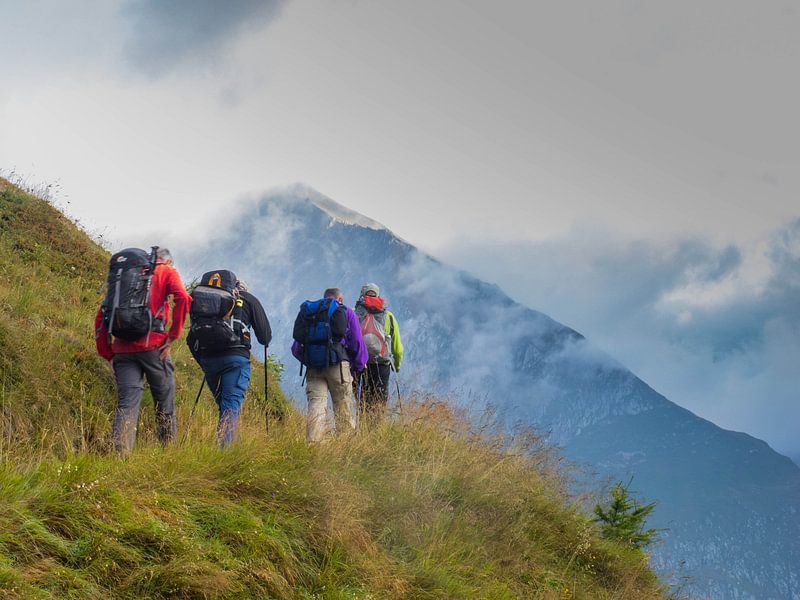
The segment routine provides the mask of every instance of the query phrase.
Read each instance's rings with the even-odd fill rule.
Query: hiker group
[[[223,448],[235,440],[240,414],[251,377],[252,332],[266,354],[273,334],[262,303],[249,291],[246,283],[229,270],[206,271],[189,292],[185,288],[168,249],[153,247],[150,252],[134,248],[122,250],[111,257],[106,294],[95,318],[95,336],[98,353],[111,363],[118,396],[111,433],[116,451],[129,452],[135,442],[145,380],[149,384],[155,407],[157,436],[164,445],[175,440],[177,433],[174,368],[170,353],[172,345],[180,337],[188,314],[191,320],[186,344],[205,375],[197,399],[206,383],[220,409],[216,437]],[[381,419],[388,407],[391,371],[399,371],[404,356],[398,321],[389,310],[377,284],[366,283],[353,310],[346,305],[340,288],[328,288],[321,299],[303,302],[295,320],[291,352],[300,363],[308,401],[307,440],[319,443],[328,432],[327,401],[331,395],[336,433],[355,432],[359,414],[371,423]]]

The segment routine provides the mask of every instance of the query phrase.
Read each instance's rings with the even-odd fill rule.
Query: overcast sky
[[[427,1],[99,0],[5,0],[0,6],[0,164],[36,182],[55,183],[69,212],[120,245],[150,230],[192,231],[238,197],[299,180],[383,223],[408,241],[497,282],[516,297],[587,334],[674,400],[726,426],[755,433],[785,451],[799,455],[800,385],[792,357],[800,357],[798,218],[800,214],[800,11],[793,0],[630,1],[584,2]]]

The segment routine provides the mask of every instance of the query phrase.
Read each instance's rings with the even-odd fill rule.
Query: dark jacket
[[[236,331],[240,332],[241,342],[240,346],[212,351],[205,351],[199,356],[218,356],[237,355],[249,358],[251,345],[250,328],[254,332],[259,343],[264,346],[268,346],[272,338],[271,328],[265,311],[259,300],[249,292],[240,292],[238,300],[232,314],[235,324]],[[193,346],[193,337],[190,330],[187,340],[190,350]]]

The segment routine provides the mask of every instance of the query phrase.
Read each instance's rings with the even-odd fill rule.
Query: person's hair
[[[243,280],[239,279],[236,283],[236,286],[239,291],[247,292],[249,289],[247,283]]]
[[[342,296],[342,291],[338,288],[327,288],[324,293],[324,298],[332,298],[337,299]]]
[[[172,255],[169,249],[164,247],[159,247],[156,252],[157,258],[163,261],[168,262],[166,261],[174,262]]]

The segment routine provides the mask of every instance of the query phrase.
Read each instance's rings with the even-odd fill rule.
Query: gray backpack
[[[391,335],[386,333],[386,312],[385,308],[372,307],[359,300],[356,306],[355,311],[359,319],[362,334],[369,356],[369,363],[391,364]]]

